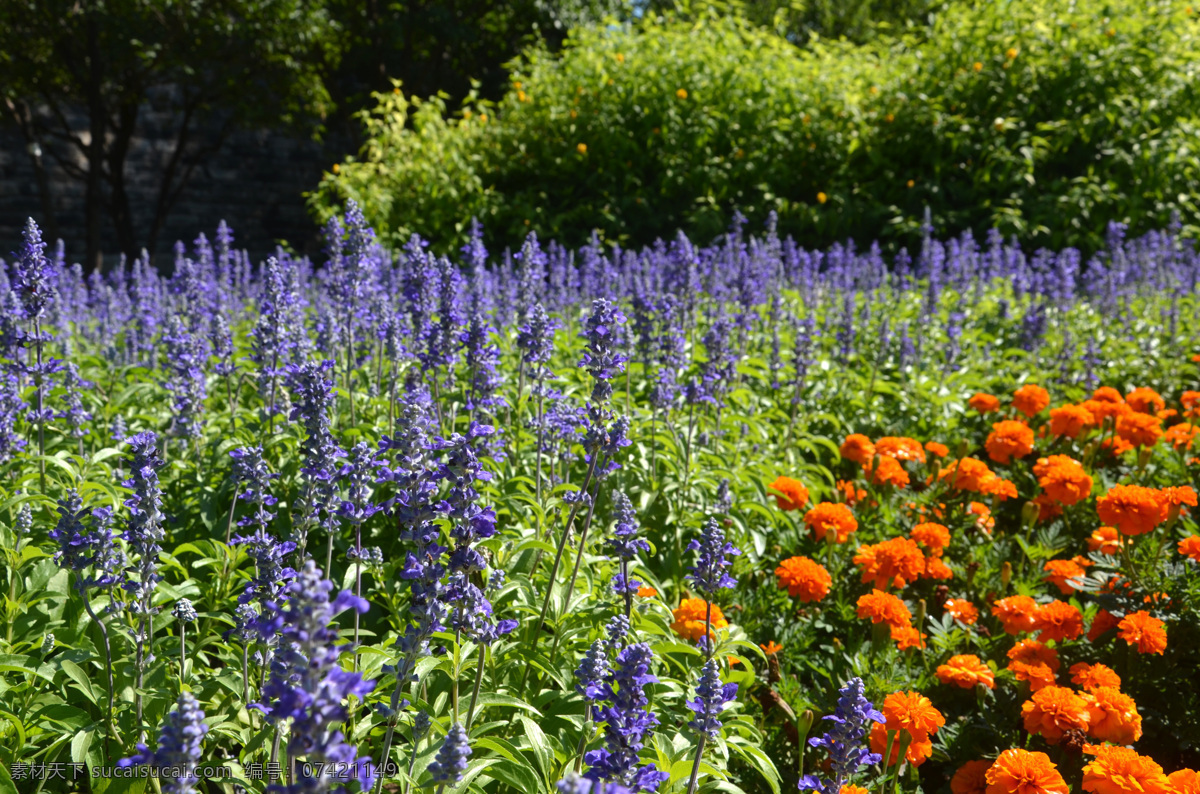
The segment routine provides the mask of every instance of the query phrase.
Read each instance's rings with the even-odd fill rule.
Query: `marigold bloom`
[[[1118,436],[1105,438],[1099,448],[1118,458],[1122,455],[1135,449],[1134,445],[1123,439]]]
[[[1150,447],[1155,445],[1162,435],[1161,421],[1159,417],[1135,412],[1131,412],[1121,416],[1117,419],[1116,428],[1117,435],[1123,440],[1134,446]]]
[[[1048,686],[1056,685],[1055,674],[1061,665],[1056,651],[1035,640],[1025,640],[1017,643],[1007,654],[1010,661],[1006,668],[1015,674],[1017,681],[1028,681],[1032,691],[1036,692]]]
[[[1162,505],[1164,521],[1171,520],[1177,517],[1182,506],[1197,507],[1197,492],[1190,486],[1170,486],[1160,490],[1159,494]]]
[[[1089,714],[1089,734],[1097,739],[1123,745],[1128,745],[1140,740],[1142,733],[1142,719],[1133,698],[1120,692],[1116,687],[1100,686],[1085,692],[1082,696],[1086,702]]]
[[[972,625],[976,623],[979,615],[978,610],[972,602],[962,599],[948,599],[944,605],[944,609],[957,621],[965,625]]]
[[[925,568],[921,576],[923,578],[938,580],[949,580],[953,578],[954,574],[952,569],[945,563],[941,557],[931,556],[926,559]]]
[[[856,603],[858,618],[870,618],[873,624],[883,623],[893,627],[908,626],[913,618],[911,612],[905,604],[896,596],[875,588],[871,593],[860,596]]]
[[[643,585],[638,587],[637,594],[640,597],[646,597],[646,598],[658,596],[658,591],[653,587]]]
[[[1174,794],[1200,794],[1200,773],[1190,769],[1182,769],[1168,775],[1168,779],[1173,789]]]
[[[840,448],[841,457],[859,464],[865,467],[870,464],[876,453],[875,446],[866,435],[859,434],[850,434],[843,442]]]
[[[1134,536],[1150,532],[1164,520],[1165,516],[1162,508],[1161,495],[1157,490],[1142,486],[1117,484],[1097,500],[1097,512],[1101,520],[1107,525],[1116,527],[1122,534]]]
[[[987,788],[985,794],[1069,794],[1069,788],[1054,764],[1045,753],[1028,751],[1015,748],[1004,751],[989,768],[986,774]]]
[[[769,641],[766,645],[760,643],[760,647],[763,651],[765,655],[770,656],[777,654],[778,652],[782,650],[783,646],[773,641]]]
[[[1200,535],[1193,535],[1183,540],[1179,541],[1177,548],[1179,553],[1197,562],[1200,562]]]
[[[994,672],[976,656],[967,654],[953,656],[935,670],[940,681],[944,684],[952,684],[964,689],[972,689],[977,684],[983,683],[989,689],[995,688]]]
[[[1171,794],[1172,786],[1161,767],[1150,758],[1139,754],[1130,748],[1112,745],[1098,745],[1084,744],[1084,752],[1096,757],[1083,767],[1082,790],[1097,794]]]
[[[1129,393],[1125,399],[1126,403],[1135,411],[1147,414],[1155,414],[1165,408],[1165,400],[1155,391],[1146,387],[1140,387]]]
[[[1066,731],[1079,730],[1086,731],[1089,723],[1089,714],[1086,701],[1068,688],[1057,686],[1047,686],[1033,693],[1030,699],[1022,705],[1022,719],[1025,730],[1032,734],[1040,734],[1050,745],[1059,744]]]
[[[681,601],[680,606],[673,611],[674,622],[671,626],[672,630],[682,638],[695,642],[701,639],[705,634],[705,626],[708,602],[701,598],[688,598]],[[711,616],[711,628],[714,630],[727,627],[728,623],[718,605],[712,603]]]
[[[807,489],[800,481],[784,476],[779,476],[766,487],[775,492],[776,503],[779,509],[786,511],[793,511],[801,509],[808,503],[809,493]]]
[[[1006,420],[993,424],[992,431],[986,439],[985,446],[991,459],[995,462],[1006,465],[1010,463],[1013,457],[1020,458],[1032,453],[1034,437],[1033,430],[1023,422],[1012,420]]]
[[[897,649],[901,651],[925,648],[926,646],[924,641],[927,637],[926,633],[920,632],[916,627],[906,625],[899,627],[892,627],[890,633],[891,638],[897,643]]]
[[[1094,390],[1091,400],[1111,404],[1121,404],[1125,402],[1125,399],[1117,389],[1109,386],[1101,386]]]
[[[991,479],[985,481],[980,488],[980,493],[993,496],[999,501],[1010,498],[1016,498],[1018,495],[1015,484],[1010,481],[994,475]]]
[[[1031,502],[1038,510],[1036,518],[1037,522],[1043,523],[1048,521],[1063,514],[1063,506],[1048,495],[1043,493],[1035,497]]]
[[[1096,424],[1100,425],[1110,418],[1114,421],[1124,415],[1132,412],[1131,408],[1123,401],[1098,400],[1094,398],[1082,403],[1083,407],[1091,413]]]
[[[1119,689],[1121,684],[1121,680],[1118,674],[1108,666],[1101,664],[1090,664],[1083,661],[1070,666],[1071,681],[1085,690],[1090,690],[1099,687],[1108,687]]]
[[[1055,600],[1040,607],[1035,615],[1034,624],[1034,629],[1039,631],[1038,640],[1042,642],[1072,640],[1076,639],[1083,634],[1083,617],[1077,608],[1065,602],[1059,600]]]
[[[1047,390],[1035,384],[1026,384],[1014,392],[1013,399],[1013,406],[1027,417],[1033,417],[1049,406],[1050,398]]]
[[[997,601],[993,603],[992,613],[1001,623],[1006,633],[1013,636],[1034,630],[1035,619],[1039,606],[1031,597],[1020,595],[1014,595]]]
[[[1181,406],[1183,407],[1185,416],[1192,417],[1200,415],[1200,391],[1188,390],[1182,393],[1180,400]]]
[[[783,560],[775,570],[779,588],[786,588],[790,596],[799,597],[802,602],[807,603],[823,599],[829,592],[832,580],[828,571],[821,565],[806,557],[798,556]]]
[[[836,484],[837,491],[841,493],[846,504],[852,506],[856,504],[867,497],[867,491],[857,488],[853,481],[838,480]]]
[[[1098,551],[1107,555],[1117,555],[1123,543],[1115,527],[1102,526],[1094,531],[1087,541],[1089,551]]]
[[[1086,576],[1086,571],[1073,560],[1052,560],[1045,563],[1043,569],[1046,573],[1042,580],[1050,582],[1057,586],[1062,594],[1071,595],[1077,588],[1068,582]]]
[[[1054,435],[1073,439],[1077,438],[1096,423],[1095,417],[1082,405],[1068,404],[1050,410],[1049,432]]]
[[[939,458],[945,458],[949,453],[949,448],[945,445],[939,442],[929,441],[924,446],[925,450]]]
[[[893,744],[893,755],[886,761],[887,765],[894,765],[898,759],[901,732],[907,733],[911,740],[905,756],[906,760],[915,766],[920,766],[932,753],[932,744],[929,737],[945,724],[944,716],[934,707],[929,699],[915,691],[893,693],[885,698],[881,710],[886,719],[886,723],[874,723],[870,738],[872,751],[882,754],[886,749],[888,731],[897,731],[897,737]]]
[[[834,531],[837,543],[845,543],[851,534],[857,530],[858,524],[851,511],[845,504],[826,502],[821,502],[816,505],[805,514],[804,521],[813,531],[818,541],[824,541],[828,532]]]
[[[952,794],[984,794],[987,786],[986,774],[993,762],[985,760],[973,760],[967,762],[958,768],[951,779]]]
[[[1065,506],[1071,506],[1087,498],[1092,490],[1093,480],[1078,461],[1066,455],[1052,455],[1045,458],[1040,458],[1033,467],[1033,472],[1039,479],[1039,484],[1049,498]]]
[[[988,506],[980,502],[973,501],[968,504],[967,513],[978,517],[975,520],[975,526],[982,531],[990,535],[995,525],[995,521]]]
[[[863,567],[862,582],[874,581],[875,588],[885,589],[890,585],[903,588],[907,583],[914,581],[925,571],[926,563],[925,558],[917,544],[907,538],[894,538],[877,544],[861,546],[852,561]]]
[[[931,556],[941,556],[952,539],[948,528],[941,524],[930,522],[924,522],[914,526],[910,533],[910,538],[926,549]]]
[[[1087,637],[1089,641],[1094,642],[1109,631],[1116,628],[1121,621],[1105,609],[1101,609],[1093,620],[1088,632]]]
[[[1118,624],[1118,636],[1131,646],[1135,646],[1140,654],[1162,654],[1167,646],[1167,635],[1165,629],[1165,624],[1145,611],[1138,611],[1123,618]]]
[[[902,461],[911,461],[926,462],[926,456],[920,441],[907,437],[884,437],[875,442],[875,450],[876,454]]]
[[[870,794],[869,790],[861,787],[850,784],[843,785],[839,791],[839,794]]]
[[[968,405],[980,414],[985,414],[997,411],[1000,407],[1000,401],[996,396],[980,392],[973,395],[968,401]]]
[[[880,485],[888,484],[898,488],[906,487],[910,481],[910,475],[896,459],[889,457],[880,457],[879,462],[870,473],[871,484]]]
[[[952,488],[965,491],[981,492],[988,482],[999,479],[984,462],[974,458],[966,457],[950,464],[941,470],[938,476],[939,480],[947,480]]]
[[[1190,423],[1181,423],[1172,426],[1165,431],[1163,437],[1174,449],[1181,452],[1190,448],[1200,428]]]

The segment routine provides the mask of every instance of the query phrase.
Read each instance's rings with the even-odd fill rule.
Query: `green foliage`
[[[471,216],[478,216],[503,244],[516,244],[529,229],[576,244],[597,228],[605,239],[624,244],[647,243],[681,229],[703,240],[722,232],[735,208],[756,221],[775,209],[782,228],[811,245],[852,237],[913,244],[927,206],[939,231],[996,227],[1040,245],[1098,248],[1108,221],[1126,221],[1136,231],[1167,223],[1176,211],[1188,229],[1197,228],[1200,157],[1193,142],[1199,123],[1197,20],[1180,2],[1086,1],[1068,5],[1036,0],[946,6],[928,31],[854,44],[817,42],[806,50],[734,16],[650,16],[635,25],[586,28],[574,31],[560,55],[535,47],[511,65],[513,86],[494,107],[473,97],[444,121],[445,109],[431,101],[408,127],[396,117],[397,100],[383,93],[363,116],[369,138],[361,153],[324,177],[310,204],[324,218],[348,196],[363,202],[369,219],[394,243],[417,231],[450,245],[460,241]]]

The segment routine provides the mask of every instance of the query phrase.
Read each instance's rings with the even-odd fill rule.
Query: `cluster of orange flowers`
[[[914,766],[919,766],[932,755],[932,741],[930,737],[941,727],[945,725],[945,718],[927,697],[917,692],[909,691],[894,693],[886,697],[880,709],[885,718],[886,723],[874,723],[870,733],[871,751],[882,755],[887,752],[888,734],[893,733],[891,753],[884,761],[887,766],[895,765],[898,761],[902,745],[907,744],[904,757],[906,761]]]
[[[830,574],[823,566],[806,557],[797,556],[783,560],[775,571],[778,581],[778,585],[781,589],[786,588],[791,597],[798,597],[805,603],[822,600],[828,593],[832,582]]]
[[[911,625],[912,613],[900,598],[875,588],[871,593],[861,595],[856,604],[858,618],[870,618],[873,624],[886,625],[889,629],[889,635],[897,644],[898,649],[902,651],[914,648],[923,648],[926,635],[917,628]]]
[[[695,642],[705,636],[709,603],[701,598],[688,598],[682,600],[679,607],[673,610],[674,621],[671,625],[671,629],[682,638]],[[720,607],[715,604],[711,604],[711,617],[710,622],[712,630],[726,628],[729,624]]]
[[[980,660],[978,656],[968,654],[951,656],[944,664],[937,667],[936,674],[943,684],[952,684],[964,689],[971,689],[981,684],[989,689],[995,689],[995,672]]]
[[[991,470],[986,463],[971,457],[965,457],[951,463],[939,470],[938,479],[947,483],[952,489],[992,496],[1001,501],[1008,498],[1016,498],[1018,494],[1014,483],[1001,477]]]
[[[1159,489],[1136,485],[1117,484],[1097,500],[1097,512],[1101,521],[1116,528],[1122,534],[1135,536],[1151,532],[1159,525],[1177,516],[1183,505],[1197,507],[1197,494],[1190,486],[1172,487]]]
[[[1084,744],[1083,751],[1094,758],[1083,767],[1082,789],[1093,794],[1195,794],[1200,788],[1200,774],[1190,769],[1184,769],[1167,776],[1157,763],[1131,749],[1110,744],[1100,745]],[[952,794],[1068,794],[1069,788],[1056,766],[1046,754],[1016,748],[1004,751],[994,762],[983,760],[969,761],[956,771],[951,781]]]

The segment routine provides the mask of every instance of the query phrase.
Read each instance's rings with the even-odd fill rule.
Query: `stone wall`
[[[320,249],[316,226],[307,212],[302,192],[315,188],[322,172],[348,152],[353,143],[343,138],[319,144],[309,139],[268,131],[245,131],[232,134],[218,153],[196,169],[172,209],[152,255],[159,266],[169,268],[176,239],[191,243],[202,230],[211,240],[219,221],[224,219],[234,233],[236,247],[248,250],[254,261],[259,261],[284,240],[295,250],[312,254]],[[7,258],[19,245],[21,230],[28,216],[42,222],[41,201],[37,191],[34,169],[18,128],[0,125],[0,258]],[[139,136],[134,140],[127,163],[127,181],[140,244],[144,246],[157,194],[160,164],[173,146],[172,125],[166,109],[147,108],[140,116]],[[48,154],[44,159],[49,170],[60,237],[65,241],[68,261],[81,261],[85,254],[84,184],[67,176]],[[117,260],[118,247],[111,222],[105,214],[103,246],[107,263]],[[211,128],[201,129],[200,134],[214,135]]]

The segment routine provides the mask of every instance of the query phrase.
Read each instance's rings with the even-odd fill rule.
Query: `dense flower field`
[[[840,246],[818,253],[741,223],[707,249],[682,237],[643,251],[542,246],[532,234],[516,256],[489,256],[476,232],[456,263],[430,255],[421,239],[388,253],[353,205],[326,227],[327,255],[317,264],[281,252],[259,265],[235,249],[229,228],[180,246],[169,278],[142,261],[88,277],[46,247],[31,220],[22,247],[0,271],[0,532],[5,556],[0,698],[0,792],[469,791],[505,792],[756,791],[1159,794],[1200,792],[1200,644],[1200,544],[1195,517],[1199,251],[1171,230],[1129,241],[1112,225],[1107,248],[1086,263],[1075,250],[1026,252],[997,236],[936,241],[930,230],[916,255]]]

